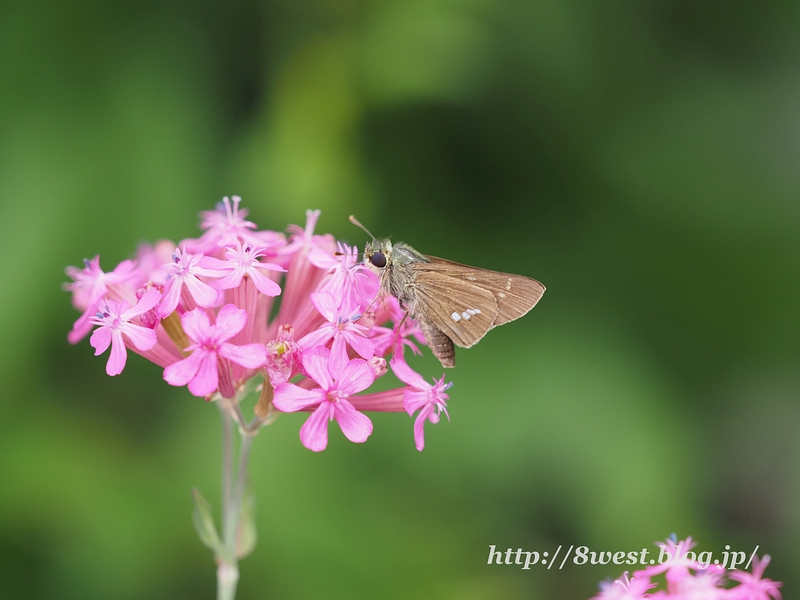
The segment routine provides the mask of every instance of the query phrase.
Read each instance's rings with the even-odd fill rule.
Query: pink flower
[[[300,430],[300,439],[304,446],[316,452],[324,450],[328,442],[328,421],[336,420],[345,436],[352,442],[359,443],[366,441],[373,429],[370,419],[355,409],[348,399],[351,395],[366,389],[373,383],[375,376],[373,369],[363,359],[352,359],[340,371],[332,370],[331,351],[323,347],[316,347],[303,353],[302,360],[303,368],[310,378],[320,386],[309,391],[291,383],[284,383],[276,387],[273,402],[274,406],[283,412],[294,412],[311,408],[315,408]]]
[[[280,286],[263,274],[260,270],[277,271],[285,270],[278,264],[258,262],[257,258],[264,255],[266,248],[261,245],[243,245],[237,239],[235,248],[230,247],[226,249],[227,260],[221,260],[210,257],[204,258],[201,262],[202,267],[218,272],[224,276],[216,282],[219,289],[228,289],[237,288],[245,275],[249,276],[259,291],[268,296],[276,296],[282,292]]]
[[[310,294],[312,304],[327,321],[316,330],[301,338],[298,343],[303,349],[324,345],[332,339],[331,358],[333,371],[340,371],[349,360],[346,345],[351,346],[365,361],[373,357],[373,344],[366,336],[367,328],[355,322],[360,315],[352,314],[349,308],[339,309],[333,295],[326,292],[319,292]]]
[[[291,234],[289,244],[280,249],[280,254],[290,259],[281,306],[277,319],[280,324],[291,323],[298,338],[318,327],[317,312],[307,301],[311,293],[316,291],[325,273],[313,256],[332,255],[335,242],[332,236],[315,235],[314,230],[320,214],[320,210],[306,210],[306,228],[293,225],[287,227]]]
[[[309,254],[310,263],[319,268],[328,268],[330,258],[332,258],[335,245],[333,237],[329,235],[315,235],[315,230],[321,211],[317,210],[306,210],[306,224],[304,228],[297,225],[291,225],[287,228],[291,235],[291,240],[285,247],[281,249],[281,253],[288,254],[294,254],[301,251],[305,251]]]
[[[196,396],[207,396],[216,391],[219,385],[219,370],[229,368],[225,362],[219,359],[226,359],[250,369],[254,369],[263,365],[266,359],[266,350],[262,344],[248,344],[240,347],[226,342],[243,328],[248,317],[246,312],[230,304],[223,306],[217,317],[216,324],[212,325],[206,312],[202,309],[198,308],[183,314],[181,320],[184,330],[193,343],[185,349],[193,352],[190,356],[167,367],[164,372],[164,379],[172,385],[179,386],[188,384],[189,391]],[[230,374],[222,372],[223,376]]]
[[[668,591],[673,598],[686,598],[692,600],[723,600],[729,598],[729,591],[723,588],[725,569],[712,565],[708,569],[700,570],[693,575],[688,575],[678,582],[668,582]]]
[[[659,542],[655,544],[664,552],[669,554],[670,559],[661,564],[652,565],[638,572],[650,576],[665,572],[665,577],[669,585],[674,587],[678,585],[686,578],[690,576],[690,569],[695,569],[699,568],[698,562],[687,559],[687,553],[697,545],[690,536],[683,540],[678,541],[674,533],[664,542]]]
[[[97,311],[98,305],[103,298],[109,294],[109,286],[114,287],[132,280],[138,276],[135,262],[130,260],[122,261],[111,273],[104,273],[100,267],[99,255],[90,260],[85,258],[83,270],[71,266],[66,268],[66,273],[75,281],[64,285],[64,289],[73,292],[73,305],[84,313],[75,323],[72,330],[68,336],[68,340],[71,344],[75,344],[85,337],[91,329],[90,317]],[[124,299],[117,293],[110,299],[115,300]]]
[[[284,325],[279,328],[277,338],[266,343],[267,356],[265,365],[270,382],[273,386],[277,386],[288,381],[297,371],[298,360],[301,350],[293,339],[293,329],[291,325]]]
[[[379,281],[376,275],[358,259],[358,252],[355,246],[351,247],[345,244],[337,243],[339,256],[331,256],[320,251],[312,254],[311,258],[317,260],[317,266],[329,268],[329,273],[319,286],[319,291],[330,293],[333,297],[342,299],[342,304],[354,307],[363,311],[367,309],[369,303],[376,299],[379,288]]]
[[[129,303],[124,300],[120,302],[109,300],[102,311],[88,319],[92,324],[100,326],[93,332],[89,342],[95,350],[95,355],[101,355],[111,344],[111,351],[106,369],[107,375],[114,376],[122,372],[126,363],[127,355],[123,336],[129,340],[136,348],[143,351],[150,350],[157,343],[157,337],[154,331],[133,322],[134,319],[152,309],[158,302],[161,294],[154,288],[145,293],[133,308],[129,308]]]
[[[404,407],[411,417],[415,411],[419,410],[414,426],[414,434],[417,451],[424,450],[424,426],[426,419],[434,424],[438,423],[442,411],[447,415],[446,401],[450,398],[445,392],[452,386],[452,382],[444,384],[444,374],[440,380],[434,380],[434,385],[427,383],[424,378],[409,367],[401,355],[396,355],[390,363],[393,371],[398,378],[409,386],[404,395]]]
[[[176,310],[181,299],[181,294],[185,284],[191,297],[198,307],[212,307],[218,299],[219,292],[199,279],[198,275],[216,277],[223,276],[220,272],[202,268],[200,264],[203,254],[189,254],[176,247],[172,255],[172,261],[159,268],[158,273],[166,278],[163,297],[156,310],[159,318],[165,318]]]
[[[600,586],[601,590],[599,594],[593,597],[591,600],[640,600],[649,596],[645,595],[648,590],[656,585],[651,583],[648,577],[640,577],[636,576],[629,578],[626,571],[619,580],[601,582]]]
[[[136,263],[138,268],[139,276],[136,280],[132,282],[133,286],[137,288],[147,285],[149,283],[163,286],[167,281],[169,277],[169,273],[163,273],[158,270],[163,266],[173,261],[172,255],[176,246],[174,242],[167,240],[160,240],[154,245],[147,243],[141,243],[138,247],[136,253]]]
[[[771,559],[769,555],[765,555],[760,561],[757,557],[753,560],[752,574],[741,571],[734,571],[729,575],[730,579],[740,582],[740,585],[731,590],[731,600],[781,600],[781,594],[778,588],[783,584],[768,579],[762,579],[763,573]]]
[[[666,542],[657,544],[662,549],[662,553],[669,553],[670,557],[662,564],[649,566],[642,570],[635,572],[633,577],[628,580],[626,572],[620,581],[601,583],[601,592],[591,600],[637,600],[645,597],[654,600],[781,600],[781,595],[778,589],[781,583],[761,578],[770,558],[766,556],[762,562],[755,558],[752,574],[734,570],[728,575],[731,580],[738,581],[741,585],[728,589],[724,588],[726,569],[720,565],[701,563],[686,557],[686,552],[695,546],[690,537],[679,542],[674,534]],[[667,589],[645,594],[656,584],[651,583],[651,575],[665,573]]]
[[[242,199],[238,196],[232,196],[233,204],[226,196],[218,203],[214,211],[203,211],[201,215],[202,219],[200,228],[206,230],[199,240],[186,240],[187,247],[193,252],[201,252],[205,254],[211,254],[217,248],[234,245],[238,240],[254,245],[261,241],[251,232],[257,227],[255,223],[245,220],[248,213],[247,209],[239,209],[239,204]]]

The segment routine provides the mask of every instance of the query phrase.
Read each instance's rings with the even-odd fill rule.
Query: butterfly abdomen
[[[454,342],[429,319],[422,315],[418,315],[417,320],[423,332],[427,344],[433,353],[440,361],[443,367],[448,368],[453,368],[455,364]]]

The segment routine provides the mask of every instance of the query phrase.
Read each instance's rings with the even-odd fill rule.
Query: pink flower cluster
[[[317,452],[327,446],[329,422],[335,420],[348,440],[363,443],[372,432],[372,423],[363,411],[417,412],[414,433],[417,450],[424,449],[423,422],[437,423],[446,406],[448,385],[443,378],[430,383],[410,368],[402,355],[406,346],[418,354],[416,342],[424,344],[424,336],[413,319],[403,319],[404,313],[393,296],[378,296],[379,280],[358,258],[357,248],[335,242],[334,236],[314,234],[320,211],[306,211],[306,227],[290,226],[287,235],[273,231],[258,231],[235,196],[223,199],[215,211],[202,212],[200,238],[140,247],[135,260],[125,260],[108,273],[101,270],[99,256],[85,261],[84,268],[69,267],[65,270],[74,282],[64,285],[81,314],[67,338],[74,345],[92,331],[90,342],[97,356],[110,348],[106,371],[113,376],[123,372],[129,349],[164,368],[164,379],[173,386],[187,386],[192,395],[208,398],[233,398],[251,377],[263,377],[263,387],[273,392],[270,403],[279,412],[311,412],[299,433],[303,445]],[[404,387],[360,395],[388,371],[387,362]]]
[[[763,559],[753,558],[751,573],[735,570],[729,572],[721,565],[710,564],[706,566],[687,556],[687,552],[696,545],[689,536],[686,540],[678,541],[674,536],[663,543],[657,544],[672,556],[677,558],[637,571],[630,578],[626,571],[619,580],[601,582],[601,591],[590,600],[638,600],[642,599],[669,600],[781,600],[780,583],[762,577],[771,557],[765,555]],[[649,593],[657,585],[651,578],[664,573],[667,589]],[[726,588],[726,577],[738,583],[734,587]]]

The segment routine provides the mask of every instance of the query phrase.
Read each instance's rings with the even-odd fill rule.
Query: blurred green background
[[[285,415],[257,438],[250,467],[258,498],[259,545],[241,565],[240,598],[588,599],[601,580],[624,570],[614,565],[546,570],[486,565],[489,545],[551,552],[560,544],[632,552],[675,533],[700,539],[701,550],[760,549],[774,557],[766,575],[785,581],[785,597],[800,597],[800,309],[800,6],[797,2],[378,0],[96,2],[3,3],[0,9],[0,240],[8,276],[0,287],[0,595],[4,598],[214,598],[215,566],[191,527],[191,487],[219,505],[220,430],[216,408],[164,383],[158,367],[132,355],[122,376],[109,378],[87,342],[72,348],[65,339],[76,313],[61,288],[64,267],[100,253],[107,271],[145,240],[197,236],[198,211],[211,208],[224,195],[239,194],[261,228],[278,229],[304,221],[305,208],[323,209],[319,230],[362,245],[366,237],[346,221],[353,212],[375,232],[457,261],[536,277],[549,288],[537,310],[458,355],[448,422],[427,428],[425,452],[414,450],[411,419],[403,415],[374,415],[375,433],[365,445],[349,444],[336,428],[327,451],[317,455],[300,446],[301,415]],[[429,377],[442,374],[431,357],[415,364]]]

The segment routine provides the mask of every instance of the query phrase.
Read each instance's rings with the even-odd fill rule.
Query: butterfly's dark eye
[[[370,261],[375,267],[380,268],[384,268],[387,263],[386,256],[381,252],[376,252],[370,257]]]

